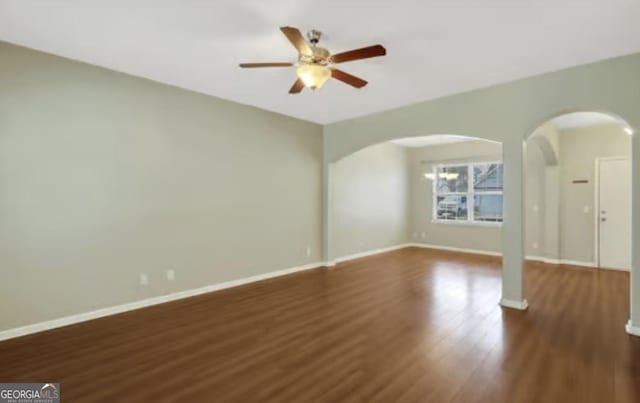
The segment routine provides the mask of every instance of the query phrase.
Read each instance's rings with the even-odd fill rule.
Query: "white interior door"
[[[599,161],[599,176],[598,180],[599,188],[599,209],[598,213],[599,233],[599,267],[608,268],[625,269],[630,270],[631,264],[631,165],[628,158],[617,158],[615,159],[604,159]]]

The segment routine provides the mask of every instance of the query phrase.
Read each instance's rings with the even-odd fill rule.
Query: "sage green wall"
[[[455,223],[441,223],[433,222],[432,212],[433,206],[433,193],[432,182],[424,177],[425,172],[431,171],[433,165],[441,163],[477,162],[502,160],[502,148],[500,143],[477,140],[472,141],[411,149],[412,178],[411,199],[411,236],[414,242],[424,243],[433,245],[500,253],[502,249],[502,227],[493,225],[474,225]],[[527,150],[525,161],[525,223],[526,231],[525,236],[526,256],[541,256],[545,253],[541,250],[545,237],[544,228],[544,175],[545,169],[544,158],[539,150],[535,147]]]
[[[411,238],[413,242],[442,246],[496,252],[501,252],[501,227],[493,225],[485,226],[454,223],[443,223],[433,222],[433,185],[432,181],[424,177],[424,173],[432,171],[434,165],[441,163],[476,162],[485,161],[498,161],[502,159],[502,146],[498,143],[478,140],[458,143],[437,145],[410,149],[412,181],[411,194],[411,215],[410,226]]]
[[[559,260],[591,264],[595,264],[595,162],[596,158],[619,156],[631,157],[631,143],[632,137],[625,133],[623,124],[606,124],[591,127],[567,129],[558,131],[553,127],[547,126],[538,131],[527,143],[526,154],[526,214],[527,254],[552,260]],[[572,184],[574,179],[585,179],[589,182],[585,184]],[[550,149],[554,158],[546,157]],[[547,143],[540,141],[541,137],[547,139]],[[539,248],[533,247],[535,242]]]
[[[526,143],[526,160],[527,168],[525,174],[527,195],[526,200],[526,243],[529,256],[557,260],[561,259],[560,248],[560,169],[559,165],[560,153],[559,133],[554,123],[549,121],[536,130]]]
[[[618,124],[612,124],[560,131],[559,139],[560,143],[560,157],[559,161],[560,171],[560,251],[561,259],[580,262],[595,263],[595,258],[595,191],[595,161],[597,157],[631,156],[631,137],[624,132],[624,127]],[[573,184],[572,180],[588,180],[587,184]]]
[[[151,297],[320,261],[321,257],[321,208],[322,126],[6,44],[0,43],[0,308],[0,330]],[[150,284],[144,288],[138,284],[141,272],[149,276]],[[166,269],[176,270],[176,281],[166,281]]]
[[[527,146],[525,153],[525,248],[526,256],[546,257],[546,251],[545,251],[547,235],[546,228],[546,214],[547,210],[546,201],[547,196],[546,191],[546,171],[547,167],[544,155],[538,147],[531,147]]]
[[[326,160],[330,163],[364,147],[396,138],[447,133],[461,133],[478,138],[502,141],[527,138],[541,125],[551,118],[563,113],[576,110],[603,111],[617,114],[622,117],[633,127],[640,127],[640,53],[567,69],[411,105],[327,125],[324,129],[326,140]]]
[[[528,142],[525,155],[525,250],[527,256],[587,263],[594,263],[595,212],[594,208],[595,158],[618,156],[631,156],[631,138],[620,124],[610,124],[559,131],[547,125],[536,132],[537,136],[548,136],[558,165],[548,165],[548,161],[537,142]],[[430,172],[434,164],[502,160],[501,144],[484,141],[465,142],[410,149],[411,179],[411,215],[409,228],[413,242],[466,249],[494,252],[502,251],[501,227],[482,226],[454,223],[433,223],[432,211],[433,207],[432,182],[424,177],[424,173]],[[576,185],[571,182],[575,179],[587,179],[589,183]]]
[[[384,143],[363,149],[337,162],[333,168],[332,193],[334,226],[333,231],[337,258],[368,251],[400,245],[408,242],[409,196],[410,184],[408,150],[402,146]]]

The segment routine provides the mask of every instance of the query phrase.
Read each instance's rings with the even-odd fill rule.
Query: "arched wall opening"
[[[540,122],[536,129],[529,132],[526,138],[527,150],[540,153],[545,165],[545,200],[545,207],[559,206],[556,211],[544,211],[546,225],[555,221],[560,226],[552,231],[559,238],[556,242],[552,236],[544,243],[552,245],[545,253],[555,257],[540,259],[551,262],[604,267],[611,265],[604,261],[602,238],[624,243],[630,251],[618,248],[613,255],[626,257],[612,266],[620,265],[630,267],[629,320],[625,326],[627,333],[640,336],[640,218],[639,212],[640,202],[640,174],[637,161],[640,156],[640,143],[633,125],[620,115],[600,109],[581,108],[554,114]],[[605,119],[606,123],[589,128],[574,128],[573,138],[567,138],[558,133],[557,121],[565,119],[575,120],[576,115],[589,113],[599,119]],[[604,196],[609,200],[626,199],[622,221],[618,218],[618,224],[626,220],[626,231],[615,225],[610,227],[611,211],[603,204]],[[625,167],[616,171],[607,179],[602,175],[604,162],[617,161],[628,159]],[[578,249],[587,250],[586,262],[574,261],[565,258],[579,243]],[[602,183],[617,183],[617,187],[603,188]],[[552,188],[558,185],[558,189],[548,192],[550,180]],[[604,237],[602,230],[608,227],[609,235]],[[546,227],[541,230],[545,233],[550,229]]]
[[[632,129],[620,116],[598,111],[577,111],[557,115],[538,127],[527,139],[525,157],[525,234],[526,252],[528,258],[549,263],[561,263],[579,266],[611,268],[626,270],[631,270],[631,161]]]
[[[457,249],[497,255],[501,253],[501,228],[503,199],[502,190],[502,143],[465,135],[446,135],[438,134],[394,139],[363,148],[331,164],[330,207],[331,220],[329,230],[332,253],[330,261],[341,261],[351,257],[413,244],[446,249]]]

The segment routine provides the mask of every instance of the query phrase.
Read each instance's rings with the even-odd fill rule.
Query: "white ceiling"
[[[473,138],[464,136],[454,135],[427,135],[429,136],[414,137],[395,139],[388,142],[406,147],[422,147],[442,144],[455,143],[476,140]]]
[[[553,119],[553,122],[558,129],[562,130],[594,126],[617,123],[625,125],[627,124],[618,118],[608,114],[595,112],[573,112],[575,113],[570,113],[559,116]]]
[[[394,0],[276,0],[262,1],[240,0],[0,0],[0,39],[33,48],[312,121],[328,123],[562,68],[640,51],[640,1],[636,0]],[[238,62],[269,61],[294,61],[296,53],[277,28],[284,25],[298,26],[303,32],[314,27],[326,33],[321,44],[335,52],[380,43],[388,49],[387,57],[343,64],[344,70],[371,81],[367,88],[357,90],[333,80],[316,93],[306,90],[300,95],[286,94],[295,77],[293,68],[277,69],[242,70],[237,67]]]

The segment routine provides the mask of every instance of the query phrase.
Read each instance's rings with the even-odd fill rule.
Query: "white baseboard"
[[[398,245],[372,250],[361,252],[340,257],[331,262],[326,263],[330,266],[332,262],[333,265],[350,260],[369,256],[401,249],[411,246],[413,244],[402,244]]]
[[[526,260],[542,262],[547,264],[564,265],[579,266],[583,267],[596,268],[597,264],[594,262],[588,262],[578,261],[559,259],[555,259],[537,256],[526,256]]]
[[[407,243],[353,254],[340,257],[332,261],[312,263],[295,267],[215,284],[137,301],[46,321],[11,329],[0,331],[0,341],[6,340],[99,318],[173,301],[255,282],[321,267],[332,267],[341,262],[401,249],[408,247],[416,247],[492,256],[502,256],[500,252],[487,251],[420,243]],[[555,260],[532,256],[526,256],[527,260],[535,260],[553,264],[562,264],[591,267],[596,267],[593,263],[559,260]],[[502,299],[500,304],[506,307],[524,310],[528,305],[526,301],[514,301]],[[631,334],[640,335],[640,328],[628,325],[626,330]]]
[[[632,325],[631,320],[629,320],[625,327],[627,333],[631,335],[638,336],[640,336],[640,326],[636,326]]]
[[[44,331],[121,313],[168,302],[208,293],[290,274],[295,273],[325,266],[323,262],[317,262],[291,268],[266,273],[198,288],[145,299],[128,303],[64,317],[11,329],[0,331],[0,341],[23,336]]]
[[[503,253],[499,252],[462,248],[432,244],[418,243],[408,244],[410,246],[442,250],[457,252],[501,257]],[[549,264],[569,265],[594,268],[598,266],[593,262],[586,262],[567,260],[560,260],[537,256],[525,256],[525,260],[537,261]]]
[[[499,304],[504,307],[521,310],[526,310],[528,307],[528,303],[526,299],[522,300],[523,301],[513,300],[502,298]]]
[[[479,250],[439,245],[420,243],[414,243],[407,245],[409,246],[433,249],[457,252],[501,257],[503,253],[493,251]],[[525,260],[537,261],[549,264],[566,265],[578,266],[594,268],[598,266],[593,262],[587,262],[567,260],[560,260],[537,256],[525,256]]]
[[[626,272],[628,273],[632,270],[629,268],[624,268],[606,267],[599,267],[600,269],[605,270],[617,271]],[[595,265],[594,267],[596,267]]]
[[[373,250],[340,257],[331,262],[326,262],[325,265],[331,267],[338,263],[358,258],[377,254],[391,251],[408,247],[416,247],[456,252],[492,256],[501,257],[502,253],[500,252],[463,248],[441,245],[422,243],[408,243],[391,247]],[[594,268],[598,266],[593,262],[587,262],[555,259],[538,256],[529,255],[525,256],[525,260],[533,261],[537,261],[549,264],[578,266]]]
[[[584,262],[580,261],[564,260],[560,260],[559,264],[564,265],[568,265],[586,267],[595,268],[598,266],[593,262]]]
[[[492,256],[502,256],[502,253],[498,252],[472,249],[454,247],[439,245],[430,244],[422,243],[412,243],[407,245],[408,246],[424,248],[433,249],[443,250],[457,252],[475,254],[485,255]]]
[[[560,261],[561,260],[538,256],[529,255],[525,257],[525,260],[534,261],[549,264],[557,264],[555,265],[561,264]]]
[[[368,251],[341,257],[334,261],[324,262],[318,262],[281,270],[215,284],[199,288],[182,291],[123,304],[46,321],[11,329],[0,331],[0,341],[6,340],[57,328],[138,309],[173,301],[225,289],[299,272],[316,268],[336,266],[336,263],[404,248],[409,244],[402,244],[394,246]]]

